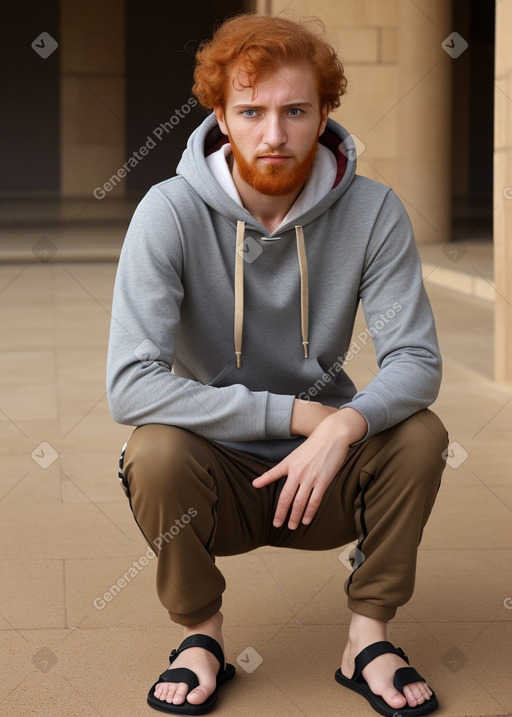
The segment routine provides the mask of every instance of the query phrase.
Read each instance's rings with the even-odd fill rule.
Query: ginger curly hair
[[[310,63],[316,74],[321,106],[330,111],[340,106],[341,97],[345,94],[347,82],[342,64],[332,46],[320,36],[326,31],[323,23],[317,17],[296,21],[281,17],[272,17],[253,14],[242,14],[229,19],[217,28],[212,39],[201,43],[196,55],[195,82],[192,91],[202,106],[211,109],[224,106],[226,83],[235,67],[239,67],[237,75],[232,81],[234,88],[254,87],[258,80],[282,64]]]

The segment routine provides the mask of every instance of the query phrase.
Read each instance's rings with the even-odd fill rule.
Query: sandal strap
[[[396,689],[403,694],[403,687],[408,684],[415,682],[425,682],[425,680],[414,668],[410,667],[404,667],[396,670],[395,675],[393,680],[393,684]]]
[[[220,665],[219,672],[225,669],[225,663],[223,650],[217,641],[209,636],[201,634],[196,634],[188,637],[184,640],[177,649],[172,650],[169,659],[171,665],[181,652],[192,647],[199,647],[205,649],[215,656]]]
[[[161,682],[185,683],[189,686],[189,692],[199,686],[199,681],[196,674],[191,670],[187,668],[174,668],[172,669],[168,669],[159,676],[158,683]]]
[[[356,681],[362,676],[362,672],[369,663],[377,657],[383,654],[390,653],[396,654],[409,663],[407,656],[401,648],[396,648],[393,644],[388,641],[378,641],[363,649],[355,658],[355,668],[352,680]]]

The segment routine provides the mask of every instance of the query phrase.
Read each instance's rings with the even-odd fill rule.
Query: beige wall
[[[450,221],[451,59],[441,48],[441,42],[450,32],[450,0],[311,0],[254,0],[255,11],[273,15],[286,9],[323,19],[332,42],[337,46],[349,80],[349,90],[339,110],[332,116],[358,137],[365,147],[359,158],[359,172],[390,185],[399,193],[411,216],[418,241],[448,241]],[[124,86],[125,82],[124,0],[92,0],[84,5],[82,0],[62,0],[60,46],[61,70],[61,176],[63,197],[90,196],[94,187],[102,185],[125,160]],[[496,290],[495,333],[495,375],[498,380],[512,381],[512,54],[509,29],[512,25],[512,0],[497,0],[496,89],[495,98],[495,274]],[[112,197],[123,196],[126,183],[122,182],[112,191]]]
[[[84,4],[82,0],[61,0],[60,60],[61,82],[61,184],[63,197],[90,196],[95,187],[104,183],[125,160],[124,85],[125,56],[124,45],[124,0],[93,0]],[[121,182],[112,193],[113,196],[123,196],[125,183]]]
[[[360,173],[392,186],[400,195],[410,213],[418,241],[448,241],[450,226],[451,175],[449,146],[451,131],[451,60],[441,47],[441,43],[450,32],[451,3],[447,0],[359,0],[259,0],[255,8],[258,12],[276,14],[284,10],[292,10],[306,16],[315,15],[322,19],[345,67],[349,85],[341,107],[332,115],[363,143],[365,148],[358,160]]]
[[[360,140],[359,172],[392,186],[402,198],[411,216],[418,241],[447,241],[449,237],[450,213],[450,152],[446,150],[450,137],[450,60],[439,45],[449,31],[449,0],[335,0],[256,0],[255,8],[258,12],[275,14],[285,9],[320,17],[326,25],[331,41],[337,46],[349,80],[348,93],[343,99],[342,107],[332,115]],[[61,0],[61,124],[61,162],[62,196],[89,196],[95,187],[102,185],[125,160],[124,88],[125,55],[124,40],[124,0],[93,0],[85,5],[79,0]],[[123,196],[126,183],[120,182],[112,192],[112,198]]]
[[[396,184],[397,178],[398,131],[395,111],[388,112],[397,101],[399,94],[398,47],[398,18],[399,0],[339,0],[335,2],[327,0],[272,0],[259,3],[258,11],[263,11],[266,5],[270,5],[270,14],[275,15],[284,10],[294,10],[305,16],[315,15],[323,21],[327,28],[328,38],[336,48],[343,63],[348,80],[348,93],[342,100],[342,106],[331,115],[341,123],[364,144],[365,148],[358,160],[361,173],[381,181]]]
[[[396,123],[398,133],[397,154],[398,178],[394,187],[404,202],[411,218],[418,242],[448,242],[451,236],[452,187],[451,182],[452,135],[451,112],[451,84],[453,59],[442,48],[442,42],[451,32],[451,2],[444,0],[423,0],[413,3],[408,0],[400,0],[398,36],[399,96],[394,110],[390,113]]]
[[[510,41],[510,29],[512,25],[512,0],[503,0],[496,3],[496,74],[495,97],[495,160],[494,183],[494,232],[495,294],[495,378],[500,381],[512,382],[512,45]]]

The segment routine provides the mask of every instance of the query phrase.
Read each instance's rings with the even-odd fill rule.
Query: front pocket
[[[297,398],[304,398],[307,400],[315,400],[320,397],[331,395],[332,396],[338,396],[347,399],[351,399],[355,392],[355,387],[343,370],[335,371],[332,366],[325,370],[316,358],[307,362],[308,371],[311,376],[311,385]],[[340,381],[344,383],[344,387],[339,385]]]
[[[220,372],[220,373],[205,385],[216,387],[220,387],[223,381],[229,373],[233,370],[234,366],[233,364],[227,364]]]

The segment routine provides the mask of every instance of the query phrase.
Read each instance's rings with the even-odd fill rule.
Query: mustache
[[[290,158],[294,156],[293,154],[285,153],[261,152],[263,153],[257,153],[256,156],[259,157],[280,158]]]

